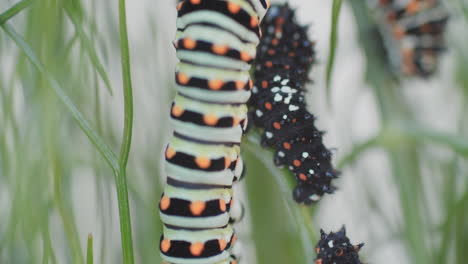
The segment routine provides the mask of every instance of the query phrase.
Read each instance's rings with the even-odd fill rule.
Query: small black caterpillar
[[[346,235],[346,230],[344,225],[339,232],[335,233],[331,232],[327,234],[322,230],[320,230],[321,234],[321,239],[317,244],[315,249],[317,254],[316,264],[362,264],[362,262],[360,261],[358,253],[364,245],[363,243],[356,245],[352,245],[349,239]]]
[[[440,0],[378,0],[375,10],[375,14],[379,30],[384,40],[387,49],[387,53],[391,64],[396,71],[408,76],[417,76],[426,78],[434,74],[438,68],[440,54],[446,50],[445,37],[445,31],[449,16],[447,11]]]
[[[287,165],[294,174],[297,180],[297,184],[293,192],[294,199],[299,203],[309,204],[320,200],[324,193],[332,193],[335,189],[331,184],[332,179],[337,177],[338,173],[331,164],[331,153],[322,143],[323,132],[318,130],[314,125],[314,117],[307,109],[304,96],[308,73],[315,59],[314,42],[308,40],[307,27],[300,26],[296,23],[293,10],[287,5],[272,5],[267,13],[261,26],[263,34],[257,50],[257,58],[255,62],[253,94],[249,102],[253,123],[258,127],[263,128],[262,145],[272,147],[276,149],[274,161],[276,165]]]

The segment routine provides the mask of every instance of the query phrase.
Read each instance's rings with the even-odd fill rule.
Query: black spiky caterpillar
[[[360,261],[358,253],[364,245],[363,243],[356,245],[352,245],[349,239],[346,235],[346,230],[344,225],[338,233],[331,232],[327,234],[322,230],[320,230],[321,236],[320,240],[317,244],[315,248],[317,255],[316,264],[362,264],[362,262]]]
[[[338,173],[331,164],[331,153],[324,145],[322,141],[323,132],[318,130],[314,124],[315,117],[308,111],[304,97],[305,91],[305,85],[308,81],[308,73],[315,59],[314,43],[309,40],[307,34],[307,27],[300,26],[296,23],[293,10],[287,5],[272,5],[261,26],[263,34],[257,52],[256,64],[253,75],[255,80],[252,97],[249,103],[253,123],[258,127],[263,128],[262,145],[275,148],[276,151],[274,161],[277,166],[286,165],[293,172],[297,180],[297,184],[293,192],[294,199],[299,203],[310,204],[319,200],[326,193],[332,193],[335,189],[331,184],[332,179],[337,177]]]
[[[375,15],[379,31],[385,43],[388,58],[392,66],[396,71],[408,76],[417,76],[425,78],[429,77],[434,74],[437,70],[441,53],[446,50],[445,36],[445,31],[449,16],[447,11],[440,0],[372,0],[377,1],[375,11]]]

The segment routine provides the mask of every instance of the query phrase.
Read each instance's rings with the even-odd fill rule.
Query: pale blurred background
[[[468,154],[467,112],[468,70],[467,34],[468,2],[455,0],[446,2],[453,12],[449,29],[448,51],[441,61],[439,72],[429,80],[405,79],[399,83],[390,80],[389,73],[380,71],[374,81],[366,82],[367,65],[376,71],[386,69],[369,63],[382,59],[371,57],[374,52],[363,48],[358,32],[366,43],[377,43],[366,24],[357,25],[353,10],[365,13],[360,1],[345,2],[341,10],[336,58],[331,86],[331,102],[327,103],[325,78],[330,44],[332,1],[289,0],[289,4],[297,9],[298,21],[310,25],[310,37],[317,42],[318,64],[313,68],[307,98],[310,110],[318,117],[317,127],[327,132],[324,138],[327,146],[335,149],[335,165],[354,150],[355,146],[380,134],[367,150],[344,162],[336,193],[327,196],[311,210],[296,207],[284,186],[262,166],[272,167],[271,152],[257,150],[256,135],[249,135],[248,149],[256,149],[255,153],[245,153],[248,172],[246,181],[239,188],[248,209],[247,216],[238,228],[244,249],[243,264],[311,263],[315,257],[314,246],[320,227],[326,231],[337,230],[344,224],[353,243],[366,242],[361,254],[365,263],[468,263],[468,182],[464,156]],[[11,264],[33,263],[84,263],[88,233],[94,236],[94,263],[122,263],[116,190],[112,172],[55,94],[46,78],[36,71],[3,29],[0,38],[0,263]],[[123,123],[123,102],[117,1],[71,1],[41,0],[7,21],[26,41],[97,132],[115,152],[119,152]],[[173,73],[176,60],[171,41],[175,32],[175,0],[127,0],[127,13],[134,98],[133,142],[128,167],[128,181],[136,263],[160,263],[158,244],[161,230],[157,207],[164,183],[162,152],[171,132],[168,118],[171,100],[174,95]],[[113,92],[111,96],[89,55],[92,49],[108,75]],[[1,0],[0,14],[18,1]],[[66,9],[78,18],[78,23],[72,23]],[[303,226],[297,226],[298,221],[312,227],[312,234]],[[76,34],[78,27],[84,34]]]

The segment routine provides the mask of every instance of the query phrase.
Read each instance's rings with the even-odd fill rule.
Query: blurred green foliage
[[[0,74],[0,263],[110,263],[133,263],[133,236],[136,263],[159,263],[158,244],[161,228],[156,205],[162,189],[160,161],[168,126],[164,117],[159,120],[156,138],[147,154],[130,152],[132,124],[132,99],[130,53],[144,52],[128,48],[124,1],[111,3],[103,18],[97,15],[98,4],[95,0],[86,5],[78,0],[26,0],[0,4],[0,42],[0,56],[3,67]],[[373,37],[373,22],[364,1],[349,1],[342,4],[353,12],[359,40],[366,63],[365,82],[372,92],[379,110],[381,125],[377,134],[356,144],[338,163],[343,175],[357,163],[367,150],[377,148],[384,151],[390,165],[392,178],[398,192],[401,219],[395,224],[388,223],[388,233],[401,243],[410,263],[466,263],[468,255],[468,186],[466,160],[468,153],[468,123],[465,117],[468,111],[468,54],[466,50],[468,14],[468,4],[461,0],[447,1],[453,12],[453,19],[459,26],[451,30],[449,48],[455,55],[453,78],[457,84],[449,91],[461,95],[463,104],[456,131],[445,133],[423,124],[402,91],[407,86],[392,75],[382,55],[381,46]],[[244,155],[249,169],[246,181],[252,228],[252,239],[256,249],[257,263],[312,263],[317,235],[316,213],[321,209],[297,206],[291,199],[291,189],[294,183],[288,172],[272,165],[272,152],[258,147],[258,131],[254,131],[245,138]],[[86,236],[92,230],[79,230],[80,211],[76,209],[87,198],[81,195],[87,191],[76,187],[85,176],[90,174],[95,190],[93,205],[84,204],[96,209],[93,221],[98,221],[99,236]],[[329,66],[324,77],[328,84],[337,73],[332,71],[336,49],[345,44],[337,39],[341,1],[332,1]],[[369,189],[368,205],[382,222],[387,222],[390,212],[378,207],[379,194],[372,193]],[[120,56],[123,84],[113,81],[109,57]],[[166,105],[152,105],[159,116],[168,114],[160,109],[169,105],[169,98],[161,96]],[[115,247],[115,227],[121,224],[122,239]],[[118,110],[112,109],[113,95],[123,97]],[[122,118],[123,133],[114,127],[112,120]],[[431,154],[434,147],[449,154],[444,158]],[[427,190],[427,182],[437,182],[435,189]],[[368,244],[365,253],[372,254],[371,249],[378,246]],[[107,22],[105,35],[99,24]],[[127,184],[131,204],[126,200]],[[119,205],[120,216],[113,211]],[[430,210],[435,210],[440,217],[435,217]],[[129,208],[134,219],[131,226]],[[128,172],[126,166],[129,153],[130,157]],[[116,112],[126,113],[121,118]]]

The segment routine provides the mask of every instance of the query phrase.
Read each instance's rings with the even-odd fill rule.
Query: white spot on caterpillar
[[[287,120],[285,119],[287,119],[287,115],[285,115],[287,114],[283,115],[283,119]]]
[[[279,151],[278,154],[278,156],[283,157],[285,157],[285,153],[281,151]]]
[[[290,105],[288,109],[290,111],[295,111],[299,109],[299,107],[294,105]]]
[[[283,98],[280,94],[276,94],[274,97],[274,101],[278,102],[282,100]]]
[[[312,175],[316,172],[312,169],[311,168],[308,172]]]
[[[282,92],[286,93],[290,93],[292,91],[291,87],[287,86],[283,86],[281,89]]]
[[[281,84],[281,85],[285,85],[289,83],[289,79],[286,79],[282,81]]]
[[[257,117],[261,117],[263,115],[262,111],[261,111],[257,109],[256,112]]]
[[[281,77],[278,75],[276,75],[273,79],[273,81],[277,82],[281,80]]]
[[[303,152],[302,155],[303,158],[306,158],[310,155],[306,152]]]
[[[270,90],[274,93],[276,93],[281,90],[280,89],[279,87],[274,87]]]
[[[254,94],[258,93],[258,89],[255,85],[252,89],[252,91]]]
[[[314,194],[310,196],[309,195],[309,199],[316,202],[317,200],[318,202],[321,198],[322,197],[316,194]],[[329,245],[330,247],[330,241],[331,243],[332,244],[331,249],[333,246],[333,241],[331,241],[330,240]]]
[[[268,139],[269,137],[269,139],[273,137],[273,134],[270,132],[266,132],[265,134]]]
[[[285,104],[289,104],[292,98],[292,96],[288,96],[290,97],[287,97],[284,101]]]
[[[333,240],[331,240],[328,242],[328,246],[331,248],[333,248],[334,247]]]

